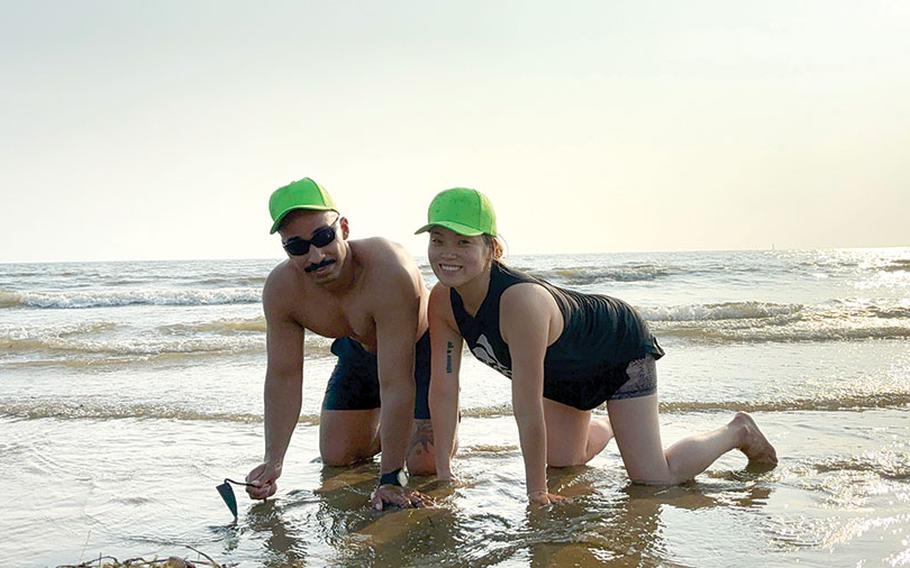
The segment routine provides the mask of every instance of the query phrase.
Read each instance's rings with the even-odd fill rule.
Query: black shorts
[[[328,382],[322,406],[323,410],[369,410],[381,407],[377,356],[364,349],[359,342],[348,337],[335,339],[330,350],[339,358]],[[429,332],[427,331],[416,344],[415,371],[416,395],[414,417],[418,419],[430,419],[428,400],[430,377],[430,349]]]
[[[620,366],[610,369],[593,379],[585,377],[581,380],[571,381],[544,381],[544,397],[551,400],[585,411],[594,409],[609,400],[617,400],[654,395],[657,391],[657,374],[654,356],[647,354],[643,358],[634,360]]]

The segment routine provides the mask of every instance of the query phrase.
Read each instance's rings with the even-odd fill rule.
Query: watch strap
[[[395,469],[397,470],[381,474],[379,478],[379,486],[389,484],[398,486],[402,486],[406,485],[407,477],[402,468]]]

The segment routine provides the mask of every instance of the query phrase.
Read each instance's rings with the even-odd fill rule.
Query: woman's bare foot
[[[741,428],[741,442],[738,449],[744,453],[751,463],[766,464],[776,465],[778,461],[774,448],[760,430],[752,418],[747,414],[743,412],[738,412],[731,423],[737,425]]]

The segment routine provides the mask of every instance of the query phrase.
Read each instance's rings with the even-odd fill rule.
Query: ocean
[[[378,460],[349,468],[324,468],[317,459],[320,400],[334,361],[327,339],[307,335],[303,409],[275,499],[255,504],[239,491],[240,514],[236,524],[214,488],[226,477],[241,479],[260,461],[263,448],[262,393],[265,364],[265,328],[260,291],[275,260],[0,264],[0,534],[0,567],[55,566],[99,558],[202,558],[193,548],[231,566],[794,566],[909,566],[910,554],[910,248],[512,256],[506,263],[565,287],[620,297],[640,309],[668,354],[658,364],[662,435],[666,447],[688,434],[720,427],[740,409],[750,412],[776,448],[781,464],[772,471],[751,471],[741,453],[728,453],[691,483],[668,489],[630,485],[614,442],[587,466],[549,471],[550,489],[572,499],[545,509],[527,508],[516,425],[511,415],[509,382],[465,354],[463,359],[461,447],[454,462],[455,488],[416,476],[411,483],[436,497],[438,508],[377,513],[365,507],[378,472]],[[436,282],[424,258],[420,264],[428,285]]]

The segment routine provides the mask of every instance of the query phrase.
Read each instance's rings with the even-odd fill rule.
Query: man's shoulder
[[[401,245],[380,237],[364,239],[351,244],[359,263],[364,267],[363,293],[379,304],[390,305],[412,301],[415,297],[422,296],[425,292],[420,270],[411,256]]]
[[[277,309],[281,311],[289,311],[292,306],[288,300],[301,298],[305,292],[301,287],[301,280],[295,272],[289,261],[285,260],[274,267],[267,276],[263,290],[263,299],[266,309]]]
[[[399,244],[382,237],[372,237],[351,241],[350,243],[355,256],[361,264],[379,273],[389,274],[402,273],[411,273],[417,266],[412,256]]]
[[[267,290],[271,287],[280,286],[291,281],[291,267],[288,260],[283,260],[270,271],[266,279],[265,288]]]
[[[366,253],[395,252],[404,252],[403,247],[399,244],[382,237],[367,237],[369,238],[358,239],[349,241],[352,247],[356,250]]]

